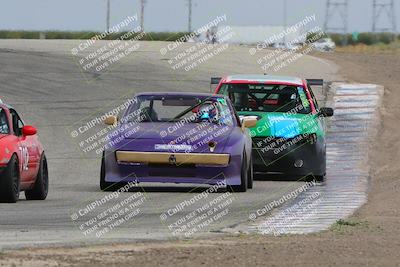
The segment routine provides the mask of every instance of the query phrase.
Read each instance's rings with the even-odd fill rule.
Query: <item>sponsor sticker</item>
[[[192,150],[192,146],[191,145],[177,144],[155,144],[155,150],[166,150],[183,151],[190,151]]]

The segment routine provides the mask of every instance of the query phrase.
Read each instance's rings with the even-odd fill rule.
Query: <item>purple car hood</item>
[[[117,149],[121,150],[144,151],[171,152],[179,152],[206,153],[210,152],[209,143],[211,140],[217,144],[214,150],[215,153],[223,153],[225,145],[229,142],[229,138],[233,128],[232,126],[219,125],[215,124],[201,125],[203,124],[189,123],[181,125],[175,123],[141,123],[128,127],[119,133],[120,144]],[[124,124],[119,127],[123,128]],[[112,139],[116,139],[115,135]]]

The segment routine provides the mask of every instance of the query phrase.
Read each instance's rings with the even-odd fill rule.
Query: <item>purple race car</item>
[[[243,192],[252,187],[253,181],[253,172],[251,154],[252,142],[247,128],[255,126],[256,120],[252,118],[245,118],[240,121],[229,99],[222,95],[217,95],[193,93],[143,93],[136,95],[120,120],[113,116],[108,117],[104,122],[114,129],[109,133],[102,158],[100,184],[101,190],[115,190],[128,182],[135,182],[180,183],[218,185],[226,184],[227,188],[236,192]]]

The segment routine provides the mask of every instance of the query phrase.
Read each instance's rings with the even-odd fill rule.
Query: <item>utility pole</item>
[[[372,32],[391,32],[396,33],[396,22],[395,11],[394,0],[373,0],[373,17]],[[379,26],[379,20],[381,16],[385,16],[386,14],[389,21],[389,25],[383,26]]]
[[[107,5],[106,20],[106,30],[108,31],[110,28],[110,0],[107,0]]]
[[[140,23],[141,30],[143,33],[144,29],[144,15],[146,0],[140,0],[141,4],[141,8]]]
[[[188,0],[188,32],[192,32],[192,0]]]
[[[326,17],[324,25],[324,29],[325,33],[332,32],[340,33],[344,35],[343,42],[344,45],[347,44],[348,22],[348,0],[327,0],[326,11]],[[334,15],[338,12],[339,14],[339,18],[341,21],[341,25],[337,26],[332,26],[332,20],[334,19]]]
[[[287,45],[286,42],[286,37],[287,21],[287,0],[284,0],[284,8],[283,12],[284,26],[284,32],[285,30],[284,39],[283,41],[286,48]]]

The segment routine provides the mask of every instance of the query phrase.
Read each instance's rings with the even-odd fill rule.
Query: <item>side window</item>
[[[1,107],[0,109],[0,133],[3,134],[9,134],[9,129],[7,117],[6,113]]]
[[[315,108],[316,109],[318,110],[318,103],[315,97],[311,87],[308,85],[307,85],[313,101]]]
[[[20,118],[16,111],[12,109],[10,109],[10,113],[11,113],[13,127],[14,133],[17,136],[21,136],[22,134],[22,129],[24,125],[23,121]]]

